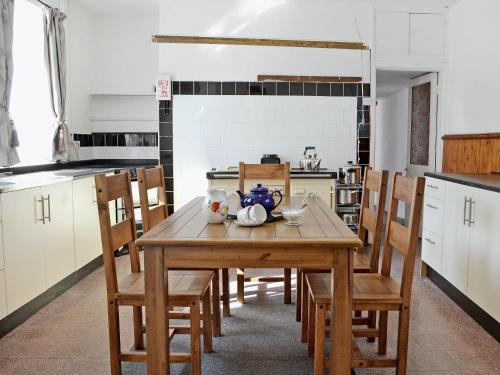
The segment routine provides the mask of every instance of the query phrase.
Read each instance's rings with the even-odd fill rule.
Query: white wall
[[[408,111],[409,99],[409,89],[406,88],[383,98],[377,98],[376,115],[376,134],[377,146],[375,150],[375,164],[374,168],[377,170],[389,170],[390,172],[399,171],[403,172],[406,167],[407,162],[408,140],[408,127],[409,115]],[[386,210],[390,209],[390,199],[386,200]],[[400,209],[398,213],[400,217],[404,217],[404,209]],[[392,172],[390,177],[392,179]],[[389,192],[391,187],[389,185]]]
[[[260,163],[260,157],[265,153],[277,153],[283,160],[292,162],[292,166],[297,166],[306,145],[316,145],[319,156],[322,160],[321,166],[336,170],[348,160],[356,160],[356,117],[357,99],[352,97],[297,97],[275,96],[198,96],[182,95],[174,97],[173,128],[174,175],[176,186],[183,186],[175,192],[175,206],[179,207],[188,202],[193,196],[206,194],[206,183],[199,183],[206,179],[206,172],[217,166],[236,166],[239,161],[250,163]]]
[[[448,36],[449,60],[447,98],[444,134],[495,132],[500,132],[500,123],[495,109],[498,105],[500,81],[499,67],[500,53],[498,18],[500,11],[500,2],[496,0],[461,0],[451,7],[449,13],[449,25]]]
[[[238,0],[216,0],[212,1],[192,0],[175,1],[171,0],[160,0],[160,34],[199,35],[296,39],[362,41],[369,45],[371,34],[371,6],[367,4],[355,4],[352,8],[349,2],[314,1],[256,0],[252,1]],[[248,46],[171,45],[161,44],[159,71],[170,74],[174,80],[256,80],[258,74],[318,75],[364,76],[369,82],[370,72],[370,52],[298,48],[255,47]]]

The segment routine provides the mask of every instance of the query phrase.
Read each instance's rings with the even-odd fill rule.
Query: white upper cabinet
[[[444,15],[440,14],[410,14],[409,20],[410,28],[410,38],[409,42],[410,50],[409,49],[410,54],[423,55],[432,55],[437,56],[444,55],[445,51],[446,19]]]
[[[375,14],[375,57],[377,61],[384,62],[398,61],[403,62],[444,61],[445,57],[446,23],[446,15],[439,13],[413,13],[406,11],[386,11],[378,10]]]
[[[377,11],[375,17],[376,55],[405,55],[409,53],[409,14],[406,12],[399,12]]]

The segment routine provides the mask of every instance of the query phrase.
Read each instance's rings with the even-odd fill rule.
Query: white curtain
[[[13,58],[12,54],[13,34],[14,4],[14,0],[0,0],[0,166],[9,166],[19,163],[19,158],[16,149],[19,145],[17,134],[12,120],[9,114],[9,104],[12,84],[13,70]]]
[[[66,51],[65,38],[65,32],[63,24],[66,17],[59,9],[44,7],[45,58],[49,79],[49,86],[53,113],[55,118],[53,144],[53,161],[69,161],[78,159],[77,149],[68,128],[66,121],[66,74],[65,55]]]

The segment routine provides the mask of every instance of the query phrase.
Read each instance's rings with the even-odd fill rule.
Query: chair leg
[[[243,304],[244,304],[244,279],[245,277],[243,268],[238,268],[237,271],[237,299],[238,303]]]
[[[142,331],[143,324],[142,307],[133,307],[133,315],[134,337],[134,346],[135,350],[144,350],[144,342],[143,329]]]
[[[379,314],[379,323],[378,350],[378,354],[381,355],[386,355],[387,349],[387,329],[388,315],[388,311],[380,311]]]
[[[112,375],[121,375],[121,364],[120,357],[121,353],[120,342],[119,314],[119,309],[116,301],[111,301],[113,302],[108,302],[108,326],[109,336],[110,358],[110,369]]]
[[[223,268],[225,269],[222,269],[222,292],[223,298],[222,296],[223,302],[223,316],[226,317],[230,316],[230,298],[229,277],[229,271],[227,268]]]
[[[306,282],[305,281],[302,285],[302,297],[301,320],[301,342],[305,343],[306,341],[307,343],[308,321],[308,307],[309,291],[308,286]],[[303,278],[305,278],[305,276],[303,273]]]
[[[296,321],[299,322],[301,321],[301,309],[302,289],[302,273],[301,269],[297,268],[296,283]]]
[[[284,271],[284,304],[291,304],[291,269],[289,268],[285,268]]]
[[[210,293],[206,292],[203,296],[202,305],[203,303],[203,333],[204,353],[210,353],[213,351],[212,336],[212,323],[210,303]]]
[[[315,329],[314,338],[315,342],[314,349],[314,375],[324,375],[324,350],[325,328],[325,320],[326,316],[325,311],[325,305],[320,304],[316,306],[315,321]]]
[[[372,329],[376,328],[377,311],[369,311],[368,314],[368,328]],[[368,337],[367,340],[369,342],[375,342],[375,337]]]
[[[200,309],[199,302],[192,302],[190,308],[190,312],[191,350],[191,355],[192,375],[200,375],[201,371],[200,334]]]
[[[315,308],[315,304],[312,298],[312,294],[309,294],[308,305],[309,303],[308,322],[308,335],[307,339],[308,345],[308,353],[309,357],[314,357],[315,341],[315,323],[316,317]]]
[[[398,340],[397,349],[397,360],[396,375],[406,375],[407,360],[408,348],[409,330],[410,316],[409,306],[403,306],[399,314]]]
[[[214,336],[219,337],[221,336],[221,319],[220,296],[220,289],[219,284],[220,276],[220,272],[221,271],[217,270],[212,280],[212,295],[213,309],[212,307],[213,313],[213,330]]]

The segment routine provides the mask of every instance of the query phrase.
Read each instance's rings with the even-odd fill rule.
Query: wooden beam
[[[500,137],[500,133],[480,133],[478,134],[450,134],[442,136],[443,141],[444,140],[462,140],[481,139],[499,139]]]
[[[153,35],[152,40],[155,43],[193,44],[205,44],[228,45],[264,46],[281,47],[319,48],[334,49],[361,50],[368,50],[368,46],[360,42],[325,41],[303,40],[266,39],[258,38],[241,38],[219,37],[186,36],[168,35]]]
[[[257,78],[258,81],[269,81],[267,80],[275,81],[298,82],[319,82],[328,83],[332,82],[339,83],[355,83],[363,81],[361,77],[351,77],[329,76],[301,76],[279,75],[258,75]]]

